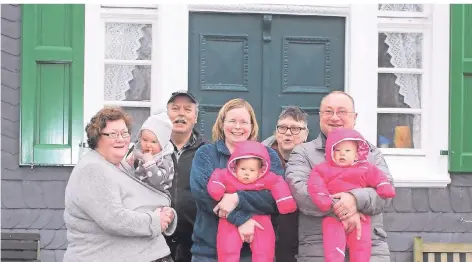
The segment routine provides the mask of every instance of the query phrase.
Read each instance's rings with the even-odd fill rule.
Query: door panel
[[[344,89],[344,63],[345,19],[336,17],[297,16],[279,15],[211,13],[190,13],[189,49],[189,89],[199,100],[201,105],[198,126],[207,138],[211,138],[211,128],[222,105],[230,99],[240,97],[245,99],[254,107],[260,128],[258,140],[262,140],[273,134],[279,113],[288,105],[296,105],[302,107],[309,115],[310,140],[319,133],[319,105],[322,97],[331,91]]]
[[[198,124],[200,129],[207,138],[211,138],[211,129],[221,106],[229,100],[235,98],[242,98],[248,101],[254,108],[257,119],[261,117],[262,112],[261,103],[262,90],[261,67],[261,57],[262,49],[260,19],[258,15],[239,15],[215,13],[190,13],[189,50],[189,89],[200,101],[200,112]]]
[[[319,132],[319,107],[322,97],[333,90],[344,90],[344,67],[345,19],[337,17],[303,16],[272,15],[271,40],[264,43],[264,49],[269,48],[269,55],[264,56],[263,64],[271,69],[269,80],[264,82],[263,87],[262,138],[268,137],[274,132],[279,113],[287,106],[294,105],[302,107],[309,116],[308,120],[310,133],[309,140],[315,138]]]

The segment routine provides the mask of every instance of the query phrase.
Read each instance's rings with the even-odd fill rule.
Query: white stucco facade
[[[175,4],[152,5],[129,7],[115,7],[86,4],[85,83],[84,95],[87,99],[84,108],[84,119],[88,119],[105,104],[113,104],[131,107],[150,107],[152,111],[159,107],[163,107],[171,93],[177,90],[188,88],[188,58],[189,12],[259,13],[319,16],[339,16],[346,17],[345,70],[345,90],[352,95],[356,102],[356,110],[359,115],[355,126],[370,141],[377,141],[377,114],[387,109],[377,108],[378,73],[387,73],[422,74],[421,134],[422,142],[420,149],[408,149],[388,148],[382,149],[397,186],[402,187],[443,187],[450,183],[450,177],[447,170],[447,155],[440,155],[440,150],[448,150],[449,30],[449,5],[426,5],[423,14],[408,14],[385,12],[380,14],[376,4],[328,5],[273,5],[259,4],[237,5],[197,5]],[[125,23],[143,23],[152,25],[152,59],[143,62],[135,61],[114,61],[115,64],[129,65],[144,64],[152,67],[151,101],[103,101],[104,66],[107,62],[104,58],[105,47],[104,26],[108,22]],[[423,66],[421,70],[387,70],[378,68],[378,32],[418,32],[423,34]],[[418,113],[418,110],[411,109],[406,113]],[[396,113],[394,109],[389,109],[388,113]]]

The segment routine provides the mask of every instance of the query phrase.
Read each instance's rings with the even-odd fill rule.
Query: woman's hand
[[[173,214],[171,215],[165,210],[162,208],[158,208],[154,211],[157,212],[159,215],[160,219],[161,231],[164,232],[168,227],[171,222],[172,222],[173,218]]]
[[[238,231],[242,241],[245,242],[251,243],[253,240],[254,239],[255,227],[257,227],[262,230],[264,230],[264,228],[256,221],[252,219],[247,220],[245,223],[238,227]]]
[[[339,193],[335,194],[332,197],[335,199],[340,199],[333,206],[334,213],[335,213],[337,217],[341,220],[345,220],[357,213],[357,205],[355,197],[352,194],[344,192]]]
[[[165,213],[165,214],[171,218],[171,222],[173,221],[175,217],[174,214],[174,209],[170,207],[166,207],[168,206],[164,207],[163,207],[161,212]]]
[[[237,206],[239,202],[239,199],[237,193],[232,193],[234,194],[225,194],[221,200],[216,206],[213,210],[215,214],[222,218],[226,218],[230,212],[234,210]]]

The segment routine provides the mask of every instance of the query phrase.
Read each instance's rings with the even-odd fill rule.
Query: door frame
[[[350,93],[356,101],[361,101],[365,92],[376,92],[377,86],[373,84],[362,88],[353,88],[354,86],[362,84],[365,79],[371,79],[376,77],[377,63],[376,59],[366,61],[366,53],[372,52],[372,44],[377,38],[377,24],[376,17],[367,14],[377,11],[377,5],[367,4],[343,5],[331,5],[327,4],[309,5],[245,4],[236,5],[226,4],[193,4],[187,5],[180,4],[176,5],[159,5],[159,45],[161,50],[166,50],[166,54],[159,59],[159,64],[168,66],[159,66],[158,73],[161,82],[175,84],[161,85],[159,89],[162,97],[168,97],[177,89],[183,89],[188,90],[188,76],[189,20],[190,12],[248,13],[268,14],[280,14],[302,16],[328,16],[345,17],[345,57],[344,90]],[[370,128],[371,124],[368,117],[362,117],[357,120],[356,127],[360,130],[365,131],[365,137],[371,139],[376,137],[375,130]],[[356,105],[356,110],[363,111],[363,102]],[[367,65],[362,67],[356,66],[360,64]]]
[[[350,59],[350,38],[351,34],[350,23],[351,16],[350,15],[350,5],[330,5],[326,4],[310,5],[301,5],[261,4],[190,4],[188,7],[188,17],[191,12],[210,12],[225,13],[270,14],[278,14],[300,16],[329,16],[344,17],[346,18],[345,29],[345,62],[344,75],[345,83],[344,90],[349,92],[349,83],[348,79],[351,66]],[[189,43],[188,38],[186,39],[187,46],[185,47],[188,51]],[[185,33],[188,35],[188,26]],[[188,75],[188,67],[186,72]],[[188,59],[188,53],[187,55],[187,61]]]
[[[289,5],[269,4],[190,4],[188,7],[188,16],[191,12],[196,13],[244,14],[257,14],[262,15],[266,14],[277,15],[300,16],[307,16],[318,17],[322,16],[327,17],[340,17],[345,18],[344,28],[345,32],[344,38],[344,75],[342,76],[344,79],[344,84],[343,89],[348,92],[350,84],[348,80],[350,65],[349,61],[350,55],[350,47],[348,43],[350,42],[350,5],[299,5],[293,4]],[[200,110],[203,112],[208,110],[215,111],[214,105],[209,107],[204,104],[200,104]],[[311,109],[319,109],[319,104],[314,103],[308,106]],[[264,126],[263,122],[259,122],[260,126],[259,134],[261,137]],[[190,40],[187,40],[187,49],[190,48]],[[260,139],[266,139],[263,135]],[[315,138],[318,134],[313,134]],[[189,29],[187,29],[187,34],[189,33]],[[188,62],[189,57],[187,57]]]
[[[274,92],[279,95],[274,98],[281,96],[285,98],[303,96],[303,92],[314,93],[312,98],[305,93],[303,102],[299,101],[297,105],[302,107],[309,115],[309,127],[310,131],[309,140],[316,138],[319,131],[319,125],[317,122],[319,107],[319,102],[314,102],[318,100],[333,88],[343,90],[347,90],[346,78],[348,74],[346,71],[348,67],[345,54],[348,50],[345,39],[349,34],[346,20],[349,16],[349,5],[332,7],[328,6],[272,5],[264,5],[260,4],[256,5],[210,5],[202,4],[200,5],[190,5],[189,9],[192,15],[191,20],[197,22],[193,18],[207,16],[206,23],[215,23],[211,15],[218,15],[219,19],[225,19],[224,17],[233,16],[227,19],[235,19],[232,23],[249,16],[260,19],[259,23],[252,25],[252,27],[262,25],[262,18],[269,14],[274,17],[274,22],[271,30],[269,25],[266,29],[261,28],[261,34],[274,34],[271,40],[267,41],[263,40],[263,46],[261,50],[263,70],[260,73],[262,85],[256,89],[262,88],[261,92],[255,91],[263,96],[261,101],[249,99],[253,101],[256,111],[257,118],[259,123],[259,133],[258,138],[262,140],[274,134],[276,124],[278,115],[282,109],[272,102],[268,102],[265,97],[270,93]],[[306,90],[301,93],[296,93],[286,92],[285,88],[285,84],[280,77],[285,78],[284,63],[284,58],[277,58],[276,60],[280,59],[280,64],[274,67],[270,66],[266,67],[266,59],[273,55],[282,55],[282,50],[285,46],[278,37],[299,37],[310,36],[323,38],[328,36],[323,34],[312,33],[304,34],[300,32],[296,33],[290,30],[285,30],[283,24],[280,19],[289,19],[283,21],[291,21],[292,19],[305,30],[314,31],[318,31],[317,27],[333,37],[330,41],[332,41],[331,59],[335,58],[336,62],[332,62],[336,69],[331,68],[331,72],[330,77],[333,81],[331,88],[323,83],[313,86],[311,91]],[[189,74],[191,78],[189,81],[189,88],[192,87],[192,90],[203,95],[200,89],[203,88],[200,84],[195,82],[199,78],[194,78],[202,68],[196,68],[200,49],[198,35],[201,34],[212,33],[207,28],[200,31],[193,26],[192,22],[189,22],[191,33],[190,32],[189,50],[193,50],[192,59]],[[201,101],[200,109],[203,117],[207,111],[216,113],[225,101],[219,100],[219,102],[213,101]],[[328,24],[332,25],[336,25],[336,36],[325,30],[329,28]],[[200,130],[208,129],[208,122],[204,125],[200,123]],[[325,54],[321,54],[322,58],[322,68],[324,68]],[[280,29],[285,31],[280,35],[280,30],[273,27],[277,24]],[[266,70],[273,71],[262,77]],[[260,36],[255,36],[257,44],[257,39],[262,40]],[[220,106],[208,105],[208,103],[212,104],[216,103]],[[230,33],[229,31],[220,32],[224,34]],[[270,116],[264,115],[269,112],[272,112]],[[285,103],[284,99],[276,101]],[[253,73],[259,74],[258,69]],[[321,78],[325,77],[323,71]],[[279,113],[274,112],[275,107]],[[259,45],[255,49],[259,51]],[[277,39],[273,38],[278,34]],[[324,26],[323,21],[327,22]],[[290,104],[284,104],[285,107]],[[274,87],[277,91],[272,90]],[[267,52],[271,52],[269,56]],[[240,96],[235,93],[233,95]]]

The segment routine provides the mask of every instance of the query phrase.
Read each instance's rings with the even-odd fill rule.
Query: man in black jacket
[[[172,207],[177,211],[178,223],[175,233],[171,236],[166,238],[168,244],[171,250],[172,259],[176,262],[191,262],[191,258],[192,236],[196,213],[196,206],[190,190],[189,181],[192,161],[198,148],[208,142],[194,127],[197,121],[198,113],[198,101],[192,94],[186,91],[179,91],[172,94],[167,104],[167,111],[170,118],[173,123],[173,128],[171,138],[174,148],[173,158],[176,172],[174,176],[171,191],[171,197]]]

